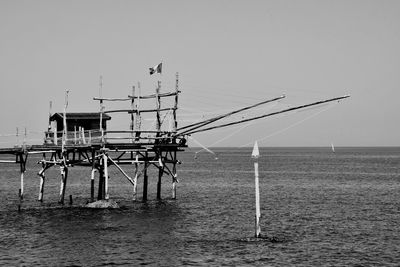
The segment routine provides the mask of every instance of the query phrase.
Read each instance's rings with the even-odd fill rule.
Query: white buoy
[[[253,148],[252,157],[255,161],[254,160],[255,180],[255,201],[256,206],[255,225],[255,236],[256,238],[260,237],[261,230],[260,225],[260,201],[259,186],[259,182],[258,163],[258,159],[260,155],[257,141],[256,140]]]

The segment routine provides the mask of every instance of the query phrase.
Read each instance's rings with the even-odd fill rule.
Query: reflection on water
[[[82,168],[73,168],[70,173],[66,195],[73,195],[74,205],[61,207],[57,204],[59,180],[59,170],[51,169],[46,173],[45,200],[43,204],[36,201],[39,180],[34,172],[39,168],[31,162],[26,177],[25,196],[21,212],[17,212],[19,183],[17,167],[2,165],[0,195],[3,200],[0,204],[0,261],[2,265],[79,265],[83,266],[132,265],[278,265],[288,266],[331,265],[341,266],[352,265],[396,265],[400,260],[400,239],[399,234],[400,208],[400,150],[395,148],[375,149],[350,149],[338,148],[334,155],[327,149],[271,149],[267,151],[260,148],[261,154],[266,153],[259,159],[262,215],[261,222],[263,238],[257,240],[253,238],[254,210],[253,162],[250,158],[250,149],[220,149],[217,160],[205,154],[199,154],[195,160],[192,153],[183,153],[179,172],[178,197],[176,201],[170,199],[171,182],[169,177],[164,180],[162,191],[164,200],[160,202],[152,200],[145,204],[131,201],[132,188],[116,170],[111,169],[110,194],[123,208],[114,210],[93,210],[80,207],[88,201],[90,193],[90,170]],[[156,171],[150,178],[149,199],[156,199]]]

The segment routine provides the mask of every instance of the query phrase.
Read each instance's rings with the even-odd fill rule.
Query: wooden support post
[[[44,191],[45,177],[46,163],[44,162],[45,160],[45,153],[43,153],[42,169],[40,170],[38,174],[40,177],[40,184],[38,200],[42,202],[43,200]]]
[[[140,105],[141,87],[139,82],[138,84],[138,94],[136,104],[136,111],[134,120],[135,122],[134,128],[135,132],[135,140],[137,143],[140,139],[140,137],[141,131],[140,133],[141,127],[141,120],[140,109]]]
[[[24,151],[25,152],[26,151],[26,147],[27,133],[27,129],[25,126],[24,136],[23,141],[22,148]]]
[[[16,145],[14,146],[18,147],[19,145],[19,130],[17,126],[16,129]]]
[[[21,203],[20,192],[20,188],[19,190],[19,201],[20,199],[18,206],[18,212],[22,211],[21,210]]]
[[[172,186],[172,199],[176,200],[176,190],[177,178],[176,163],[177,165],[176,160],[176,151],[174,151],[174,157],[173,161],[174,161],[173,165],[173,169]]]
[[[157,200],[161,200],[161,189],[162,177],[164,170],[163,171],[163,166],[161,164],[161,159],[159,160],[160,162],[160,166],[158,167],[159,171],[158,177],[157,190]],[[161,156],[161,151],[160,153],[160,158]]]
[[[96,162],[95,155],[95,151],[96,150],[92,149],[92,162],[91,179],[91,202],[95,201],[94,200],[94,177],[96,169]]]
[[[62,150],[64,153],[64,148],[67,143],[68,139],[67,122],[66,115],[66,111],[68,104],[68,95],[69,91],[67,90],[66,89],[65,96],[65,101],[63,115],[63,127],[62,144]]]
[[[156,128],[157,134],[156,132],[156,137],[158,137],[162,134],[160,134],[161,128],[161,120],[160,111],[161,105],[159,93],[160,93],[161,86],[161,82],[159,81],[158,80],[158,85],[156,89],[156,124]],[[155,143],[158,143],[159,141],[159,139],[157,139],[156,138]]]
[[[39,194],[38,201],[43,201],[44,189],[45,178],[44,171],[43,168],[39,174],[40,178],[40,185]]]
[[[24,173],[25,172],[21,171],[20,178],[20,184],[21,182],[20,189],[20,199],[23,199],[24,195]]]
[[[173,126],[173,132],[176,133],[178,125],[177,118],[177,114],[176,114],[178,107],[179,86],[179,75],[180,74],[176,73],[176,82],[175,91],[176,95],[175,96],[175,100],[173,114],[174,125]],[[172,188],[172,199],[176,199],[176,193],[177,175],[176,167],[177,161],[177,153],[178,152],[174,151],[173,162],[173,169]],[[176,143],[176,139],[175,140],[174,138],[173,143]]]
[[[104,172],[104,186],[105,190],[104,194],[105,200],[107,200],[109,199],[108,184],[108,160],[107,155],[105,152],[103,155]]]
[[[176,179],[177,175],[175,174],[173,178],[172,189],[172,199],[176,200]]]
[[[132,111],[131,115],[131,119],[130,130],[132,131],[131,134],[132,140],[131,138],[131,143],[134,143],[134,131],[136,127],[135,126],[135,122],[134,118],[135,116],[133,110],[134,112],[134,108],[135,92],[135,86],[132,86],[132,90],[131,107],[131,111]]]
[[[99,172],[99,178],[98,195],[98,200],[99,200],[103,199],[104,193],[103,195],[104,189],[104,174],[103,159],[100,159]]]
[[[76,126],[74,126],[74,144],[77,144],[77,133]]]
[[[173,132],[176,133],[178,124],[177,119],[177,113],[176,113],[178,108],[178,104],[179,88],[179,75],[180,74],[176,73],[176,77],[175,98],[173,113],[173,122],[174,120],[173,127]]]
[[[60,204],[64,204],[64,199],[66,187],[67,180],[68,174],[68,167],[64,165],[62,165],[60,166],[61,176],[60,191],[60,195],[59,202]]]
[[[143,180],[143,196],[142,201],[145,202],[147,201],[148,182],[147,170],[148,164],[148,154],[146,151],[145,156],[144,163]]]
[[[57,134],[58,136],[57,130],[57,126],[55,126],[53,130],[54,134],[54,144],[57,145],[57,139],[58,141],[57,137],[58,138]]]
[[[136,201],[137,199],[137,188],[138,174],[139,172],[138,167],[138,163],[135,163],[135,172],[134,179],[133,194],[133,200]]]
[[[82,135],[82,143],[85,144],[86,144],[85,130],[84,127],[81,127]]]
[[[104,109],[102,97],[103,79],[102,75],[101,77],[100,75],[99,91],[100,103],[100,121],[99,121],[101,136],[101,143],[104,144],[104,136],[103,121],[103,117]]]
[[[22,200],[24,196],[24,175],[26,168],[26,161],[23,154],[20,154],[20,199]]]

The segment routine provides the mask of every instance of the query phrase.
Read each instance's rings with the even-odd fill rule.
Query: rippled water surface
[[[88,201],[90,194],[90,169],[79,167],[70,168],[66,196],[73,195],[73,205],[66,204],[62,207],[57,204],[60,174],[57,168],[49,169],[46,173],[45,195],[43,204],[36,201],[39,188],[39,179],[36,173],[40,168],[34,158],[30,159],[25,177],[25,198],[18,213],[19,166],[10,164],[0,164],[0,266],[18,265],[59,266],[157,265],[170,266],[183,265],[208,266],[212,265],[327,266],[399,266],[400,255],[400,148],[337,148],[336,154],[325,148],[260,148],[262,156],[259,160],[261,201],[261,228],[264,239],[254,240],[254,170],[250,149],[231,149],[217,149],[218,161],[211,154],[199,154],[196,160],[190,151],[179,154],[183,164],[178,167],[179,180],[177,200],[170,199],[171,177],[164,177],[162,190],[163,202],[156,201],[157,170],[150,171],[149,203],[133,202],[131,185],[119,173],[117,169],[110,168],[110,197],[121,205],[121,209],[111,210],[93,210],[80,208]],[[124,166],[126,171],[133,173],[133,168]],[[141,183],[137,191],[142,192]]]

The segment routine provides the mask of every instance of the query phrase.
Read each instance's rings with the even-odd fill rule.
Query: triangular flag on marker
[[[160,73],[161,75],[162,69],[162,63],[159,63],[159,64],[152,68],[149,68],[150,75],[154,74],[155,73]]]
[[[256,140],[255,142],[252,153],[252,158],[258,158],[260,154],[259,153],[258,143]]]

